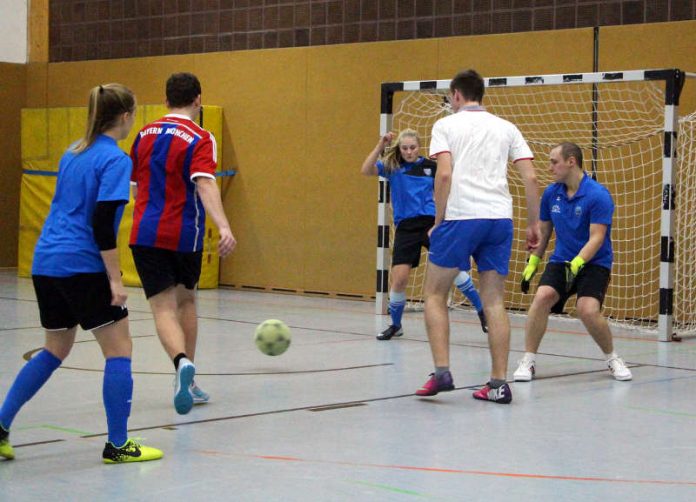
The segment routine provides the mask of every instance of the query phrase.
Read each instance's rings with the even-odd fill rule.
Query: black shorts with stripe
[[[42,327],[47,330],[53,331],[69,329],[74,327],[78,324],[85,330],[92,330],[113,323],[129,316],[126,306],[111,306],[112,294],[107,273],[101,273],[87,273],[66,277],[54,277],[39,275],[32,276],[35,291],[38,302]]]
[[[434,216],[418,216],[400,221],[396,228],[392,260],[392,266],[403,264],[407,264],[415,268],[419,265],[422,247],[429,249],[430,243],[428,235],[428,231],[433,227],[434,221]]]
[[[562,313],[566,302],[571,295],[577,295],[577,298],[584,297],[592,297],[597,299],[601,306],[605,298],[610,280],[610,270],[605,267],[591,264],[585,265],[580,271],[571,290],[566,294],[565,289],[566,282],[565,275],[565,264],[550,262],[546,266],[539,283],[539,287],[543,285],[552,287],[557,291],[561,298],[552,308],[552,313]]]

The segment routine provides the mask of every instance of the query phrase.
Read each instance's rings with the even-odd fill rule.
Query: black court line
[[[271,372],[252,372],[230,373],[204,373],[196,372],[196,376],[259,376],[301,374],[308,374],[332,372],[344,371],[377,367],[391,366],[395,363],[378,363],[376,364],[363,365],[344,367],[310,370],[283,371]],[[66,366],[60,366],[61,369],[89,372],[103,373],[103,369],[82,368]],[[158,372],[132,371],[131,374],[146,375],[162,375],[174,377],[175,372]]]
[[[227,416],[158,425],[129,429],[128,432],[139,432],[159,429],[174,430],[183,426],[211,423],[257,417],[304,411],[319,411],[349,408],[363,406],[368,403],[408,398],[416,398],[420,401],[430,402],[430,397],[419,397],[412,393],[375,398],[318,405],[314,405],[261,412]],[[550,380],[572,376],[596,373],[603,373],[607,370],[603,369],[557,375],[535,378],[535,380]],[[19,448],[67,441],[67,439],[59,439],[13,445],[14,448]],[[478,390],[484,384],[457,387],[452,391],[471,390]],[[108,432],[79,436],[80,440],[107,436]],[[632,365],[633,369],[642,365]]]
[[[604,369],[599,370],[591,370],[560,374],[558,375],[550,375],[538,377],[535,375],[533,378],[534,381],[543,380],[549,380],[569,377],[583,375],[598,373],[604,373],[608,370]],[[641,364],[627,364],[625,365],[629,368],[639,368],[644,366]]]
[[[7,300],[11,301],[24,302],[37,303],[37,299],[27,299],[12,297],[8,297],[0,296],[0,300]]]
[[[371,338],[375,335],[358,332],[348,331],[338,331],[334,329],[317,328],[292,325],[290,329],[301,329],[307,331],[346,335],[353,335],[367,338]],[[625,361],[628,367],[648,367],[696,372],[696,368],[690,368],[674,366],[670,366],[648,363],[636,363]],[[538,352],[537,355],[598,362],[603,362],[604,359],[585,356],[559,354],[547,352]],[[211,320],[228,322],[251,325],[256,325],[260,323],[254,321],[246,321],[208,316],[198,316],[199,319]],[[485,350],[489,349],[488,345],[456,342],[450,342],[450,346],[470,348]],[[228,375],[235,376],[256,374],[261,375],[270,373],[221,373],[205,374],[201,373],[200,376],[212,376],[217,375],[224,376]],[[400,337],[400,341],[407,341],[419,343],[429,343],[427,339],[418,339],[406,337]],[[153,337],[156,335],[138,335],[130,338],[140,338]],[[166,373],[133,372],[135,374],[170,374]],[[524,353],[524,350],[510,349],[510,353]],[[76,343],[94,342],[94,339],[77,341]],[[80,370],[80,368],[60,366],[65,369]],[[40,348],[26,353],[31,355],[41,349]],[[101,371],[99,370],[83,370],[86,371]],[[150,320],[148,319],[143,319],[137,321]],[[28,359],[25,353],[25,360],[29,360]]]
[[[5,331],[30,330],[44,331],[42,326],[22,326],[20,327],[4,328],[0,328],[0,332]]]

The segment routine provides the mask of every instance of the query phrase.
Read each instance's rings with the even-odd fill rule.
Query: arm
[[[116,237],[115,230],[118,217],[120,220],[119,209],[125,205],[126,201],[116,200],[118,201],[99,201],[95,209],[92,221],[93,233],[108,275],[112,298],[111,305],[118,306],[124,306],[128,296],[122,282],[119,257],[118,251],[116,245]]]
[[[118,248],[112,248],[114,249],[100,251],[101,256],[107,270],[112,297],[111,305],[118,306],[125,306],[128,294],[123,285],[121,275]]]
[[[577,256],[578,256],[586,263],[592,259],[603,244],[607,230],[607,225],[601,224],[590,224],[590,235],[588,241],[579,252]]]
[[[588,261],[592,259],[603,243],[607,229],[607,225],[602,224],[590,223],[590,235],[588,241],[574,258],[570,262],[566,262],[566,290],[570,291],[574,283],[577,276]]]
[[[379,157],[387,146],[393,141],[394,134],[390,132],[381,137],[379,141],[375,147],[366,158],[361,167],[361,174],[371,176],[378,175],[378,170],[376,164]]]
[[[136,200],[137,198],[137,191],[138,191],[136,183],[132,183],[131,186],[131,191],[133,199]]]
[[[218,248],[220,256],[224,257],[231,253],[236,245],[236,240],[231,231],[229,223],[225,214],[219,190],[215,179],[204,176],[197,176],[194,180],[197,186],[197,190],[207,214],[211,217],[218,229],[220,234],[220,240]]]
[[[543,259],[544,255],[550,239],[551,235],[553,231],[553,223],[550,221],[540,221],[540,238],[538,247],[534,250],[532,254],[535,255],[541,259]]]
[[[537,246],[529,257],[528,262],[522,273],[521,289],[522,293],[528,294],[531,280],[536,273],[539,264],[544,255],[553,230],[553,223],[550,221],[541,221],[540,226],[540,237],[538,247]]]
[[[528,159],[519,159],[515,164],[523,181],[525,190],[527,209],[527,222],[526,241],[527,249],[531,251],[537,248],[540,240],[539,229],[539,205],[538,184],[532,161]]]
[[[452,158],[450,152],[443,152],[437,155],[437,168],[434,181],[434,197],[436,208],[434,227],[440,224],[444,219],[448,197],[451,189],[452,173]]]

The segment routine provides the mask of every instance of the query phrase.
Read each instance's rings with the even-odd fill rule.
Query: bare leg
[[[577,302],[576,307],[578,315],[586,328],[604,354],[609,354],[613,352],[613,345],[612,334],[608,324],[601,312],[601,307],[599,302],[596,298],[590,297],[580,297]]]
[[[193,361],[195,356],[198,330],[198,326],[196,300],[196,289],[191,290],[187,289],[182,285],[176,285],[177,310],[178,322],[183,332],[185,351],[189,360]]]
[[[102,350],[105,359],[120,357],[127,358],[131,358],[132,354],[132,342],[130,337],[128,319],[124,318],[114,323],[93,330],[93,333]]]
[[[504,304],[504,290],[505,276],[499,274],[494,270],[479,272],[481,291],[481,296],[485,314],[488,322],[488,335],[489,345],[492,361],[492,368],[491,379],[506,380],[510,340],[510,322]]]
[[[186,346],[185,335],[179,320],[177,304],[177,288],[171,287],[149,299],[155,322],[157,333],[164,348],[172,361],[179,353],[186,353]]]
[[[458,268],[443,268],[429,262],[427,266],[425,285],[425,316],[426,328],[435,367],[442,367],[449,366],[449,321],[447,303],[448,293],[454,279],[459,272]]]
[[[44,348],[54,356],[62,361],[66,359],[69,354],[74,343],[77,327],[70,328],[72,329],[57,331],[45,331],[45,344]]]
[[[409,264],[400,264],[398,265],[394,265],[391,270],[391,282],[390,291],[393,291],[397,293],[401,293],[405,292],[408,284],[408,280],[411,267]]]
[[[546,330],[551,309],[561,297],[553,287],[543,285],[538,288],[532,303],[529,309],[527,319],[525,325],[525,351],[536,354]]]

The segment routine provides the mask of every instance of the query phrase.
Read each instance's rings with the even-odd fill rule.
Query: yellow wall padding
[[[86,122],[86,108],[70,108],[22,109],[21,135],[22,139],[22,165],[24,172],[21,185],[18,272],[19,276],[30,276],[34,248],[49,210],[54,192],[59,161],[68,146],[83,134]],[[206,235],[204,239],[203,263],[199,288],[214,288],[218,286],[219,266],[217,247],[219,235],[212,221],[208,218],[206,222]],[[128,245],[133,215],[133,203],[132,198],[125,210],[119,231],[118,245],[124,284],[139,287],[140,283]],[[138,106],[136,122],[128,138],[118,144],[124,151],[129,152],[135,136],[141,127],[167,113],[166,107],[159,105]],[[204,105],[202,125],[217,138],[222,137],[222,107]],[[221,144],[218,142],[218,159],[221,167]]]

